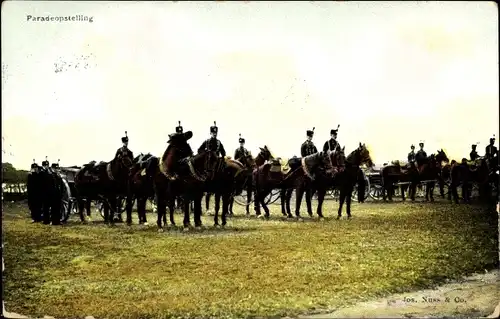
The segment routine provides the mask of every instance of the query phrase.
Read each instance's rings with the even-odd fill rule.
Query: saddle
[[[288,162],[287,160],[284,160],[280,158],[277,158],[269,161],[270,168],[270,172],[273,173],[280,173],[284,175],[288,174],[291,168],[289,167]]]

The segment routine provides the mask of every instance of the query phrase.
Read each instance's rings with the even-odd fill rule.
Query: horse
[[[306,157],[302,163],[303,168],[305,173],[295,185],[296,199],[296,205],[295,214],[296,218],[301,218],[300,213],[300,208],[303,195],[308,191],[310,191],[310,196],[306,196],[306,200],[307,210],[310,217],[313,217],[311,199],[312,195],[317,192],[318,205],[317,206],[317,214],[319,219],[324,218],[322,211],[322,207],[327,189],[331,188],[334,184],[336,174],[344,169],[345,163],[345,159],[344,148],[337,148],[335,151],[327,152],[328,158],[330,162],[323,166],[319,165],[315,167],[307,162],[311,161],[314,157],[310,159]],[[290,203],[292,193],[294,189],[287,189],[281,191],[283,195],[282,198],[282,215],[291,218]]]
[[[458,197],[457,188],[461,183],[462,187],[462,197],[465,202],[469,202],[471,198],[472,183],[477,183],[479,186],[480,196],[483,200],[487,200],[489,196],[489,192],[490,172],[488,168],[487,160],[483,157],[482,157],[469,164],[465,158],[463,158],[460,164],[453,160],[450,170],[450,174],[451,180],[449,188],[453,201],[458,204]]]
[[[371,168],[375,165],[374,164],[371,158],[369,151],[364,143],[359,143],[359,147],[349,154],[345,160],[345,169],[336,174],[335,181],[335,186],[339,191],[339,206],[337,219],[340,219],[342,215],[342,210],[344,202],[346,203],[347,218],[351,218],[351,200],[354,187],[358,181],[360,166],[364,164]]]
[[[34,222],[43,222],[43,224],[61,225],[62,214],[61,213],[62,200],[64,193],[64,186],[62,178],[57,172],[48,167],[33,166],[27,178],[28,198],[28,205]]]
[[[256,206],[256,212],[257,216],[261,216],[259,203],[265,211],[265,218],[269,218],[269,209],[265,202],[265,198],[270,194],[273,189],[280,189],[282,197],[282,214],[285,206],[285,200],[284,190],[296,188],[302,182],[304,176],[314,176],[310,174],[319,174],[323,171],[328,171],[333,169],[330,155],[326,152],[320,152],[301,158],[295,157],[287,161],[287,169],[283,170],[279,159],[265,164],[253,171],[253,176],[256,192],[255,196]]]
[[[435,184],[435,180],[439,179],[441,174],[442,164],[450,161],[442,148],[441,150],[438,150],[436,154],[432,154],[428,157],[423,159],[417,159],[417,167],[410,169],[410,197],[413,202],[415,198],[416,189],[417,185],[423,181],[428,181],[426,185],[426,201],[434,201],[433,195]]]
[[[183,225],[186,229],[190,227],[189,207],[190,202],[194,201],[194,217],[195,227],[201,227],[201,202],[205,188],[204,182],[212,179],[216,165],[220,163],[215,153],[211,151],[203,152],[193,156],[192,150],[187,142],[193,135],[191,131],[186,132],[170,134],[169,145],[155,167],[150,167],[150,173],[153,177],[155,193],[157,201],[157,219],[158,231],[163,231],[162,219],[166,214],[166,207],[168,203],[172,203],[176,196],[181,196],[183,205],[184,217]],[[171,224],[175,225],[173,218],[173,212],[171,209]]]
[[[252,199],[253,187],[252,178],[253,174],[252,173],[256,168],[261,166],[267,161],[274,158],[266,145],[260,149],[259,147],[260,151],[254,159],[250,152],[243,158],[239,161],[245,166],[245,171],[241,176],[245,176],[242,184],[239,189],[236,190],[231,197],[229,205],[229,215],[234,215],[233,211],[234,197],[235,195],[239,195],[244,190],[246,190],[247,199],[245,207],[246,211],[246,215],[251,214],[249,210]]]
[[[133,165],[130,169],[129,175],[128,194],[132,199],[132,203],[135,197],[137,200],[137,208],[139,220],[139,224],[143,224],[147,225],[146,210],[146,203],[148,199],[154,197],[154,190],[152,176],[147,174],[146,167],[148,161],[153,155],[149,153],[145,154],[140,153],[133,161]],[[131,216],[131,212],[127,211],[127,219],[130,214]],[[132,207],[126,207],[128,208],[132,209]]]
[[[393,163],[382,168],[381,171],[382,196],[384,201],[388,200],[391,201],[394,194],[394,185],[397,183],[410,183],[410,169],[414,164],[409,162],[407,166],[401,166],[398,160],[393,162]],[[400,186],[401,192],[402,200],[405,201],[405,192],[408,186],[403,184]]]
[[[106,223],[114,224],[114,212],[117,211],[117,196],[126,196],[126,203],[127,211],[131,211],[132,203],[132,199],[128,194],[129,171],[133,164],[133,158],[119,154],[109,162],[101,162],[96,165],[94,161],[84,165],[82,169],[78,171],[75,177],[75,187],[77,191],[77,195],[79,199],[86,198],[89,207],[91,200],[104,200],[104,218]],[[79,211],[81,220],[84,221],[83,209],[80,204]],[[131,214],[127,214],[127,224],[132,225]]]

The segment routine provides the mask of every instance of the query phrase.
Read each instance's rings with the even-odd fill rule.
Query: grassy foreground
[[[80,317],[90,315],[101,318],[234,317],[295,315],[301,313],[334,308],[392,293],[427,287],[454,278],[487,268],[498,267],[498,229],[496,215],[474,206],[439,203],[385,203],[353,204],[353,220],[326,219],[320,222],[306,218],[304,222],[288,221],[277,218],[279,206],[271,205],[275,217],[268,221],[239,217],[232,218],[227,229],[213,229],[211,217],[203,218],[207,229],[185,232],[175,229],[158,234],[155,226],[148,227],[119,225],[111,229],[100,222],[100,216],[94,216],[95,223],[83,226],[74,219],[64,226],[58,227],[30,224],[27,207],[19,204],[4,204],[3,211],[4,256],[6,269],[4,277],[4,298],[7,310],[33,316]],[[334,216],[338,203],[327,201],[325,211],[327,216]],[[154,215],[148,214],[149,222],[155,224]],[[182,220],[181,215],[175,215],[179,225]],[[235,214],[244,215],[239,206]]]

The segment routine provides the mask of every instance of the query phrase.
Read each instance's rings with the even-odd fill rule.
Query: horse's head
[[[241,158],[240,157],[240,162],[246,167],[252,167],[256,165],[255,160],[249,151],[246,155]]]
[[[260,153],[258,154],[264,159],[262,160],[267,161],[273,159],[274,159],[274,157],[268,148],[266,144],[263,148],[258,148],[260,149]]]
[[[437,151],[435,156],[435,160],[440,164],[444,162],[445,163],[449,163],[449,160],[446,154],[443,149],[441,149]]]
[[[365,144],[360,142],[359,145],[358,150],[357,148],[359,159],[359,164],[365,164],[370,168],[371,168],[375,165],[374,164],[371,158],[370,153],[366,145]]]
[[[115,161],[121,169],[129,169],[133,166],[134,162],[134,159],[127,155],[128,154],[121,153],[116,156]]]

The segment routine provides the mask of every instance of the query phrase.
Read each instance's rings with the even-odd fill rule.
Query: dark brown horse
[[[384,202],[388,198],[389,202],[393,200],[392,198],[395,192],[395,185],[400,182],[400,188],[401,192],[402,200],[405,201],[405,192],[408,188],[411,179],[410,176],[411,172],[415,172],[415,170],[411,170],[414,164],[409,162],[405,167],[400,165],[399,161],[396,161],[391,164],[386,166],[381,169],[382,195]]]
[[[157,202],[158,216],[157,222],[159,231],[163,231],[162,220],[166,214],[166,207],[168,203],[172,203],[176,196],[181,196],[183,205],[184,217],[184,228],[190,227],[190,201],[194,202],[194,220],[196,228],[201,226],[201,202],[205,188],[205,183],[212,179],[220,163],[219,159],[214,152],[204,152],[193,156],[192,150],[187,142],[192,136],[192,131],[183,133],[170,134],[169,146],[168,146],[157,166],[149,168],[154,180],[154,185]],[[171,222],[174,226],[173,213],[171,210]]]
[[[360,143],[358,148],[357,148],[348,155],[345,161],[345,169],[337,174],[335,178],[335,186],[339,191],[339,206],[337,220],[342,216],[342,208],[345,201],[346,204],[347,217],[351,219],[351,204],[352,194],[354,190],[354,187],[358,181],[360,166],[364,164],[370,168],[374,165],[369,152],[365,144]]]
[[[303,181],[304,176],[313,176],[327,172],[333,169],[330,155],[326,152],[321,152],[301,158],[296,157],[287,161],[287,168],[284,169],[279,161],[274,161],[267,163],[256,169],[253,173],[253,177],[255,185],[256,193],[255,199],[256,203],[256,215],[261,216],[259,203],[265,211],[265,217],[269,219],[269,209],[266,204],[265,199],[273,189],[280,189],[282,194],[284,190],[293,189],[299,186]],[[282,198],[282,213],[285,202]]]
[[[460,184],[462,187],[462,197],[465,202],[469,202],[471,199],[472,184],[475,183],[479,186],[479,195],[482,200],[489,200],[489,191],[490,173],[487,162],[485,158],[480,158],[475,161],[470,163],[464,158],[460,164],[453,160],[450,169],[450,180],[449,193],[451,194],[452,198],[455,203],[459,203],[457,189]]]
[[[85,198],[89,202],[92,200],[104,200],[104,218],[106,223],[114,224],[114,214],[118,209],[118,204],[117,197],[122,196],[126,197],[126,204],[128,208],[132,206],[132,199],[128,196],[128,185],[129,171],[133,164],[133,159],[119,153],[114,159],[109,162],[101,162],[96,165],[95,162],[91,162],[83,167],[75,176],[75,186],[79,199]],[[83,211],[79,209],[80,218],[84,221]],[[127,216],[127,223],[132,224],[131,216]]]
[[[313,217],[311,199],[312,195],[317,192],[317,198],[318,202],[317,207],[317,214],[319,218],[323,218],[322,207],[326,192],[330,188],[335,184],[335,178],[338,173],[343,171],[345,167],[345,159],[344,148],[338,148],[334,151],[327,153],[330,162],[323,166],[319,165],[316,167],[308,165],[308,157],[304,158],[302,165],[305,174],[301,176],[296,184],[295,190],[296,194],[296,205],[295,214],[296,218],[301,218],[300,213],[300,208],[303,196],[308,190],[311,195],[310,197],[306,196],[306,200],[307,210],[310,217]],[[282,196],[282,214],[290,218],[292,217],[290,207],[291,196],[294,189],[281,190]]]
[[[413,202],[415,200],[415,196],[417,185],[420,183],[425,182],[426,196],[426,201],[434,201],[433,194],[435,186],[436,180],[440,179],[443,162],[446,163],[450,161],[442,148],[441,150],[438,150],[436,154],[432,154],[428,157],[421,160],[417,160],[417,168],[411,168],[409,172],[410,176],[410,197]]]
[[[246,157],[242,158],[240,161],[243,165],[245,167],[245,171],[242,173],[244,177],[243,183],[241,184],[239,188],[237,187],[230,200],[229,210],[229,214],[233,215],[234,196],[241,194],[244,189],[247,195],[246,206],[246,214],[249,215],[250,213],[250,206],[252,199],[252,193],[254,192],[252,180],[253,175],[253,171],[258,167],[262,166],[265,162],[273,158],[273,157],[267,146],[264,146],[257,155],[255,160],[249,152]]]

